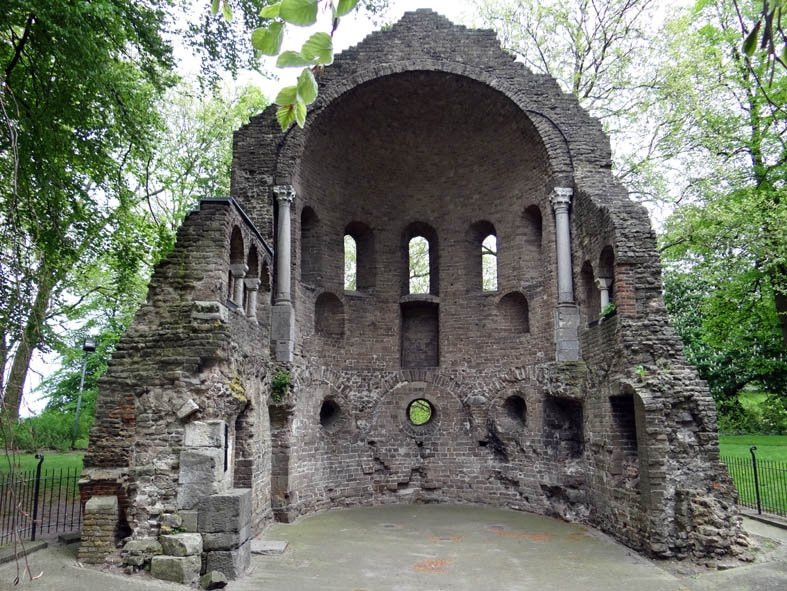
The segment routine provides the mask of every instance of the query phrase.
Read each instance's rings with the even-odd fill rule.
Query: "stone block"
[[[194,401],[190,399],[183,404],[178,410],[176,414],[179,420],[184,420],[200,410],[200,408]]]
[[[284,553],[288,545],[288,541],[264,540],[251,540],[251,554],[258,555],[279,555]]]
[[[208,572],[200,578],[200,586],[207,591],[224,588],[228,583],[227,577],[222,572],[213,570]]]
[[[187,447],[214,447],[223,449],[225,444],[225,422],[221,420],[212,420],[207,422],[197,421],[188,423],[185,427],[184,445]]]
[[[215,570],[220,571],[226,575],[229,579],[236,579],[242,576],[248,569],[250,565],[250,543],[248,541],[236,549],[228,551],[213,551],[207,553],[206,567],[208,572]]]
[[[94,496],[86,502],[85,511],[85,515],[96,514],[116,514],[118,510],[118,500],[116,496]]]
[[[160,536],[159,540],[164,554],[180,557],[198,555],[202,553],[203,549],[203,545],[202,536],[197,533],[181,533],[183,534],[164,535]]]
[[[199,503],[198,531],[202,533],[241,532],[251,524],[251,489],[232,489],[225,492],[206,497]]]
[[[238,547],[250,538],[250,526],[245,526],[238,532],[226,532],[202,533],[203,541],[203,551],[224,550],[230,550]]]
[[[201,559],[200,555],[192,556],[178,557],[161,555],[153,557],[151,561],[151,575],[158,579],[189,585],[198,580],[201,567]]]
[[[181,452],[180,457],[179,483],[177,500],[179,509],[192,509],[204,498],[220,491],[224,475],[223,464],[223,450],[216,448],[202,448],[200,449],[188,449]]]
[[[163,550],[161,545],[157,540],[151,539],[135,539],[127,542],[123,548],[123,552],[130,556],[143,556],[150,557],[161,554]]]
[[[181,529],[185,532],[194,533],[198,532],[198,512],[195,510],[181,510],[179,514],[181,518]]]

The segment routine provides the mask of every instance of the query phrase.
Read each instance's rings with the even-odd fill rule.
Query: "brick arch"
[[[474,66],[443,60],[425,60],[421,59],[387,63],[364,68],[347,77],[338,84],[326,84],[310,112],[303,130],[293,127],[283,134],[278,146],[274,175],[280,182],[289,181],[294,177],[301,158],[316,122],[327,108],[341,100],[346,94],[362,85],[392,75],[413,72],[431,72],[457,75],[470,79],[495,90],[514,103],[534,127],[545,151],[555,186],[573,186],[573,173],[574,167],[568,139],[556,121],[546,113],[534,110],[528,96],[513,82],[506,82],[480,66]],[[500,50],[501,55],[506,55]]]

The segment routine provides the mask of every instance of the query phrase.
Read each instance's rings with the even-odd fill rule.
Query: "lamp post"
[[[94,352],[96,349],[96,340],[90,336],[84,339],[82,348],[83,354],[81,377],[76,410],[71,443],[71,448],[74,449],[78,431],[78,424],[81,407],[86,370],[86,365],[88,353]]]

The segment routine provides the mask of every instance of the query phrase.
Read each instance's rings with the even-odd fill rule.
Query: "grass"
[[[752,445],[757,447],[755,453],[758,460],[766,460],[787,463],[787,435],[721,435],[720,440],[720,452],[723,457],[752,458],[749,449]]]
[[[82,461],[85,451],[61,452],[53,451],[51,452],[44,452],[44,461],[42,465],[42,471],[49,471],[53,469],[58,471],[62,468],[64,470],[69,469],[81,472],[82,468]],[[34,454],[26,453],[19,453],[13,455],[10,459],[13,463],[16,470],[20,472],[35,470],[38,462]],[[0,460],[0,474],[4,474],[10,471],[9,457],[2,457]]]
[[[749,435],[720,435],[720,446],[721,456],[727,459],[727,466],[739,493],[740,503],[749,507],[756,507],[756,497],[753,468],[750,450],[750,446],[756,446],[755,454],[757,459],[760,499],[764,511],[787,516],[787,436]]]

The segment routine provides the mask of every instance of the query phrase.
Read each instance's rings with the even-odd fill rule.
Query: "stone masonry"
[[[655,238],[646,214],[611,177],[610,145],[600,126],[548,77],[532,74],[501,50],[493,32],[458,27],[431,11],[418,11],[340,55],[319,79],[320,94],[303,128],[281,133],[272,106],[235,134],[231,200],[206,200],[185,221],[172,254],[156,268],[145,304],[119,345],[103,382],[82,485],[83,499],[110,494],[118,499],[120,536],[129,536],[123,556],[131,567],[164,562],[148,543],[181,530],[202,535],[202,570],[237,577],[248,567],[250,539],[274,519],[285,521],[330,507],[419,502],[477,503],[535,512],[592,524],[646,555],[711,560],[744,553],[748,542],[741,532],[732,485],[719,459],[714,406],[707,389],[685,360],[664,308]],[[411,293],[409,245],[415,237],[428,242],[428,293]],[[495,236],[496,289],[483,289],[481,243]],[[356,244],[356,289],[345,289],[345,237]],[[414,406],[427,409],[426,420],[412,413]],[[271,383],[291,383],[274,394]]]

